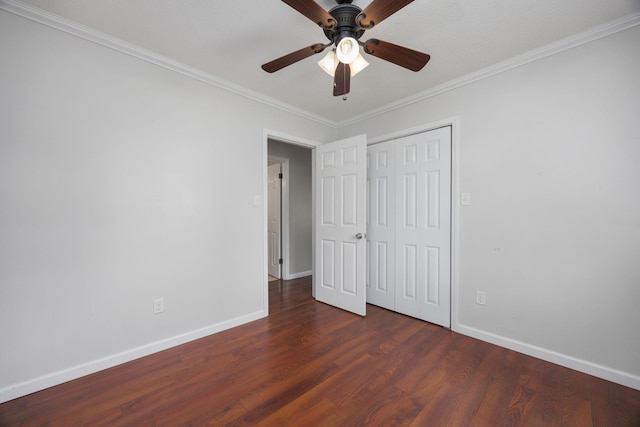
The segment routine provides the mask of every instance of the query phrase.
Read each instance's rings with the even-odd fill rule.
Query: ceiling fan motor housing
[[[359,7],[351,4],[351,0],[343,1],[338,0],[339,4],[331,9],[329,13],[335,20],[337,24],[336,29],[324,29],[325,36],[337,46],[340,41],[341,40],[346,37],[351,37],[357,40],[364,34],[365,30],[357,27],[356,18],[362,11]]]

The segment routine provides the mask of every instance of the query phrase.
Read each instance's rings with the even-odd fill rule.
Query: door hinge
[[[283,264],[283,259],[281,258],[279,258],[279,264]]]
[[[281,173],[279,173],[279,179],[283,179],[283,174]]]

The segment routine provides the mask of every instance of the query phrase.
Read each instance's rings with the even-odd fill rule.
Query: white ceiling
[[[311,44],[327,41],[321,29],[280,0],[236,0],[23,0],[23,2],[143,48],[316,116],[331,123],[339,123],[415,95],[452,80],[611,21],[640,11],[640,0],[417,0],[365,33],[363,40],[373,37],[431,54],[431,60],[423,70],[416,73],[367,55],[370,66],[352,79],[351,90],[347,101],[332,96],[332,79],[316,65],[323,54],[313,56],[272,74],[262,71],[261,64]],[[328,10],[336,4],[333,0],[318,0],[319,4]],[[355,0],[354,4],[363,8],[372,0]]]

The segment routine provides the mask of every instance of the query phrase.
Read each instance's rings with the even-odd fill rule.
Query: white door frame
[[[266,201],[268,196],[267,181],[267,167],[270,156],[268,154],[268,140],[270,139],[311,149],[321,145],[321,143],[290,135],[280,132],[267,129],[263,129],[263,187],[262,191],[263,209],[263,245],[264,249],[263,264],[263,317],[268,316],[269,312],[268,287],[268,241],[267,237],[268,223],[268,207]],[[285,280],[289,275],[288,267],[289,263],[289,254],[288,241],[289,237],[288,194],[288,185],[286,192],[286,208],[284,205],[285,191],[283,187],[283,215],[282,222],[283,256],[285,267],[282,273]],[[287,167],[286,174],[283,166],[283,174],[288,178],[288,159],[285,158]],[[276,155],[270,157],[276,159]],[[286,216],[286,227],[285,224],[285,214]],[[314,196],[312,193],[312,201]]]

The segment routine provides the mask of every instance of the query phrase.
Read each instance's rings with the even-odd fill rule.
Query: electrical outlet
[[[487,304],[486,303],[486,295],[484,291],[476,291],[476,304],[483,305]]]
[[[164,299],[162,298],[157,298],[153,300],[154,304],[153,309],[154,314],[159,314],[164,312]]]

